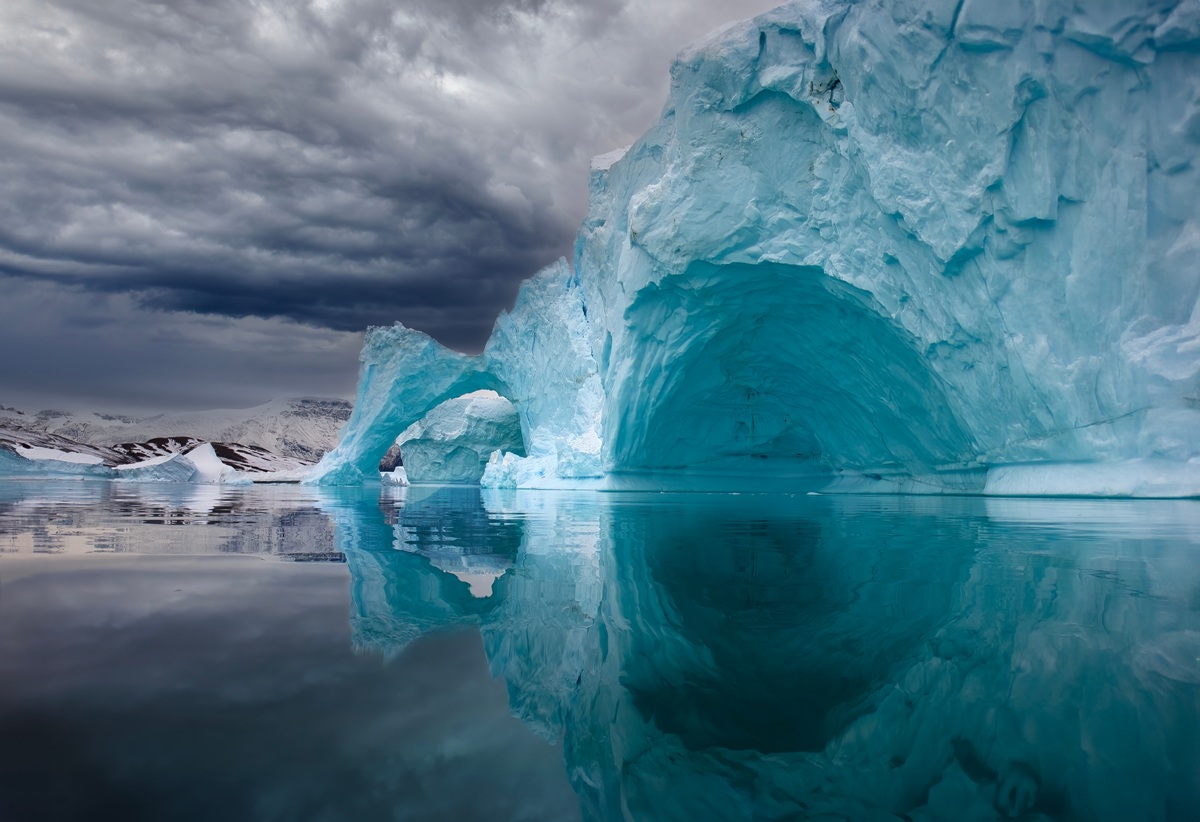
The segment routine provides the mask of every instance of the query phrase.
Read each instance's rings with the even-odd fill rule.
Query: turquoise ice
[[[1102,4],[949,2],[849,3],[798,2],[720,32],[680,54],[672,68],[672,90],[659,122],[634,145],[593,162],[590,211],[579,232],[573,265],[562,262],[531,279],[480,357],[463,356],[402,325],[369,333],[354,417],[312,478],[319,483],[360,482],[399,432],[445,400],[486,387],[512,400],[520,418],[527,456],[496,454],[482,482],[492,486],[767,487],[820,490],[1165,496],[1200,495],[1200,15],[1192,2],[1121,0]]]

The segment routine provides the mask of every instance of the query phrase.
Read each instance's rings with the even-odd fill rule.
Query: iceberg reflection
[[[921,819],[1195,819],[1200,806],[1200,569],[1194,561],[1200,538],[1200,506],[1192,502],[1074,502],[959,499],[537,493],[409,488],[377,502],[314,488],[321,508],[332,515],[353,577],[353,632],[359,646],[396,652],[421,634],[456,624],[479,624],[492,672],[506,680],[514,713],[550,739],[563,739],[567,770],[588,819],[765,819],[821,817]]]

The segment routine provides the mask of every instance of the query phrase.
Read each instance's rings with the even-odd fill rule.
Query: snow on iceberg
[[[17,446],[11,450],[0,447],[0,478],[15,479],[69,478],[73,479],[102,478],[109,476],[112,470],[102,464],[102,460],[97,457],[49,448]]]
[[[196,473],[196,466],[181,453],[170,453],[128,464],[117,466],[113,469],[117,480],[141,482],[176,482],[183,483],[190,482]]]
[[[250,484],[250,478],[220,461],[211,443],[203,443],[184,454],[171,453],[124,465],[114,467],[115,479],[142,482],[164,482],[214,484]]]
[[[31,461],[43,461],[47,460],[72,464],[94,466],[103,464],[103,459],[98,455],[74,452],[51,448],[34,446],[22,447],[18,446],[15,451],[18,456]]]
[[[316,482],[356,482],[401,430],[450,397],[489,387],[512,400],[521,419],[528,461],[497,457],[483,483],[543,487],[602,474],[608,487],[777,487],[869,491],[1166,496],[1200,495],[1200,197],[1200,17],[1178,0],[1122,0],[1090,7],[1058,0],[1032,6],[914,1],[888,5],[808,0],[729,28],[683,52],[672,67],[672,91],[660,122],[628,150],[598,159],[591,168],[591,207],[576,241],[574,270],[562,262],[530,281],[480,357],[461,356],[402,326],[371,331],[364,353],[358,404],[339,444],[312,476]]]
[[[87,478],[104,477],[111,473],[106,460],[114,456],[109,450],[80,444],[60,436],[31,429],[18,411],[15,416],[9,409],[0,409],[0,427],[0,478]]]

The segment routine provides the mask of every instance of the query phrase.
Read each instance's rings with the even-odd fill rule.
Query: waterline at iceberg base
[[[354,416],[310,481],[329,484],[361,482],[400,432],[445,400],[486,388],[511,400],[519,415],[527,456],[495,455],[482,483],[498,487],[721,488],[1146,496],[1200,496],[1200,63],[1200,14],[1179,0],[991,5],[978,2],[859,3],[808,0],[731,27],[682,53],[672,67],[672,91],[659,123],[632,146],[592,162],[590,210],[578,234],[573,264],[562,261],[530,280],[480,356],[465,357],[402,325],[369,332]]]

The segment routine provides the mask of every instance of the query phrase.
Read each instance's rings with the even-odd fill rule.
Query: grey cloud
[[[349,396],[356,376],[355,359],[362,342],[362,334],[333,331],[278,318],[240,318],[144,308],[127,294],[106,294],[42,281],[17,283],[0,276],[0,342],[1,404],[36,409],[50,406],[72,410],[145,411],[252,406],[271,398],[304,395]]]
[[[340,334],[399,319],[465,351],[480,348],[499,310],[510,304],[521,280],[569,251],[586,203],[587,158],[631,141],[655,118],[665,97],[668,59],[679,47],[718,24],[763,10],[772,3],[585,0],[332,0],[241,2],[233,0],[10,0],[0,10],[0,271],[7,294],[46,286],[95,296],[98,311],[120,296],[123,311],[152,325],[165,313],[221,316],[233,324],[257,318]],[[0,363],[0,389],[25,385],[11,367]],[[128,370],[146,367],[132,345]]]

